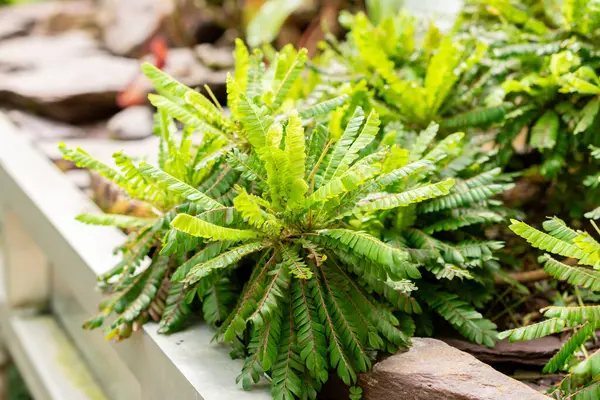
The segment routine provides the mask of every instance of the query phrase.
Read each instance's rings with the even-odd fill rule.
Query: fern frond
[[[330,99],[324,101],[313,105],[305,109],[299,111],[299,115],[302,120],[305,120],[309,118],[313,118],[322,116],[327,115],[336,109],[344,105],[349,99],[348,95],[345,94],[340,96]]]
[[[371,366],[371,362],[366,350],[365,342],[366,336],[366,326],[361,325],[357,320],[358,315],[355,309],[351,308],[346,299],[345,293],[335,286],[328,275],[325,270],[321,269],[321,279],[317,281],[317,285],[322,284],[322,291],[327,294],[326,301],[327,309],[330,317],[335,324],[337,332],[357,370],[361,372],[366,372]]]
[[[185,297],[186,292],[184,289],[184,283],[172,282],[169,287],[164,311],[159,326],[159,333],[171,333],[179,330],[186,321],[191,311]]]
[[[139,168],[139,172],[145,177],[151,181],[156,183],[167,189],[170,193],[174,193],[182,198],[198,204],[209,210],[219,208],[223,208],[224,206],[184,182],[179,180],[159,169],[144,162],[141,162]]]
[[[248,317],[248,321],[251,321],[255,328],[261,328],[270,321],[273,314],[277,312],[279,305],[279,300],[286,297],[285,295],[289,286],[291,280],[291,276],[285,263],[278,263],[272,271],[269,271],[270,280],[267,284],[264,292],[258,301],[255,311]]]
[[[290,115],[286,128],[285,145],[285,152],[289,161],[289,168],[287,180],[290,207],[303,202],[305,193],[308,189],[308,186],[304,179],[306,168],[306,159],[304,129],[302,127],[302,122],[295,110]]]
[[[389,194],[385,193],[368,196],[357,203],[356,211],[368,211],[385,210],[399,207],[403,207],[438,197],[448,195],[455,182],[453,179],[447,179],[440,182],[423,186],[403,192]]]
[[[196,283],[199,280],[216,270],[225,268],[237,262],[246,256],[262,249],[266,246],[260,242],[250,242],[250,243],[239,246],[226,251],[211,259],[201,264],[197,264],[193,266],[185,277],[183,282],[189,285]]]
[[[283,227],[280,221],[272,214],[262,209],[262,207],[269,206],[263,199],[249,194],[242,188],[238,189],[239,194],[234,200],[234,205],[236,209],[249,224],[271,236],[277,236]]]
[[[572,368],[571,371],[574,375],[587,376],[593,379],[600,375],[600,351],[596,350],[593,354]]]
[[[566,257],[570,257],[579,259],[583,258],[584,254],[581,249],[568,242],[549,235],[529,226],[521,221],[511,220],[511,224],[509,227],[513,232],[525,239],[534,247],[536,248]]]
[[[429,160],[419,160],[414,162],[393,170],[392,171],[378,176],[373,182],[373,183],[366,187],[364,191],[368,193],[382,191],[391,186],[399,182],[404,178],[412,176],[413,174],[431,166],[433,162]]]
[[[318,241],[321,236],[330,238],[349,248],[354,252],[363,256],[372,261],[391,268],[400,264],[407,264],[407,254],[399,249],[390,246],[380,241],[374,237],[366,233],[353,231],[346,229],[324,229],[316,232],[318,236],[311,236],[310,239]],[[420,278],[420,273],[413,267],[405,268],[406,276],[412,278]],[[331,245],[332,242],[326,241],[321,241],[325,244]]]
[[[274,91],[274,99],[272,105],[272,109],[276,110],[280,107],[293,85],[297,80],[303,68],[307,58],[307,49],[300,49],[283,77],[279,83],[279,85]]]
[[[358,163],[352,167],[345,173],[339,177],[334,178],[322,185],[307,198],[307,204],[313,204],[319,202],[324,202],[335,198],[358,188],[379,172],[379,167],[366,162],[364,163]]]
[[[339,275],[344,284],[339,288],[350,295],[351,300],[356,306],[366,317],[369,323],[374,325],[378,331],[382,333],[386,339],[396,346],[403,347],[410,345],[409,335],[403,331],[398,327],[399,323],[397,319],[386,307],[369,296],[365,292],[333,259],[331,263],[334,268],[332,271]],[[392,285],[392,291],[399,293],[396,286]],[[370,332],[371,336],[374,333]]]
[[[282,246],[281,249],[282,260],[284,267],[288,269],[293,276],[298,279],[305,280],[312,278],[312,273],[298,253],[297,249],[292,248],[288,246]]]
[[[565,365],[581,347],[591,336],[593,334],[596,323],[592,322],[588,322],[579,328],[560,349],[548,362],[544,367],[543,372],[546,373],[552,373],[557,371],[563,369]]]
[[[260,236],[258,232],[251,230],[245,230],[232,228],[228,228],[213,224],[187,214],[178,214],[171,223],[172,227],[193,236],[206,238],[212,240],[226,240],[237,241],[245,239],[252,239]]]
[[[215,257],[230,248],[235,242],[224,241],[220,241],[207,244],[198,252],[186,261],[179,265],[172,275],[171,280],[174,282],[182,281],[189,272],[194,266],[199,265]],[[182,254],[186,252],[181,252]]]
[[[59,143],[58,147],[62,154],[64,159],[73,161],[77,167],[91,170],[121,187],[127,190],[128,186],[127,179],[111,167],[101,162],[82,149],[78,147],[74,149],[69,148],[63,143]]]
[[[256,152],[260,155],[266,144],[267,135],[270,128],[274,121],[265,105],[260,107],[256,105],[243,94],[241,94],[237,106],[240,121],[243,125],[245,134],[248,140],[254,148]]]
[[[523,327],[504,331],[499,334],[499,339],[503,339],[508,338],[510,342],[513,342],[523,340],[530,340],[539,338],[554,334],[562,331],[567,325],[565,319],[553,318],[538,323]]]
[[[463,206],[484,201],[508,189],[510,186],[499,184],[491,184],[487,185],[462,190],[458,188],[452,193],[446,196],[435,199],[423,204],[419,208],[419,213],[429,213]]]
[[[357,374],[353,365],[345,351],[345,346],[340,335],[343,329],[338,329],[336,322],[330,313],[328,305],[328,297],[324,290],[323,286],[317,281],[313,286],[313,297],[315,298],[317,313],[325,328],[325,333],[330,344],[328,349],[330,365],[334,368],[342,381],[347,385],[353,384],[357,378]]]
[[[597,272],[588,268],[573,266],[566,264],[556,260],[546,253],[543,257],[544,265],[544,270],[554,278],[568,282],[570,284],[580,286],[595,291],[600,291],[600,273]]]
[[[464,336],[475,343],[485,345],[489,347],[493,346],[498,336],[495,324],[486,319],[469,304],[458,297],[458,295],[444,292],[439,290],[429,290],[423,296],[424,301],[428,303],[430,307],[438,313],[458,330]]]
[[[424,158],[430,160],[436,161],[441,160],[445,158],[450,154],[457,151],[464,137],[464,133],[460,132],[450,134],[436,144],[431,151],[426,154]]]
[[[144,285],[136,299],[128,305],[128,306],[114,322],[111,326],[113,329],[124,323],[131,323],[137,319],[143,311],[149,307],[156,295],[167,271],[169,263],[169,257],[159,257],[148,267],[151,271],[147,276]]]
[[[444,279],[453,280],[454,278],[458,278],[462,280],[464,278],[469,279],[473,279],[473,275],[466,269],[460,267],[456,265],[444,263],[445,264],[438,264],[426,265],[426,267],[429,271],[433,273],[438,280]]]
[[[80,214],[75,219],[79,221],[90,225],[113,226],[123,228],[138,228],[147,226],[154,223],[155,219],[146,218],[117,214]]]
[[[248,155],[239,151],[238,149],[234,148],[228,154],[228,164],[240,173],[242,178],[250,182],[257,182],[257,184],[263,184],[267,181],[264,175],[264,169],[255,155]]]
[[[364,113],[361,107],[357,107],[346,127],[343,134],[334,148],[328,160],[323,176],[323,182],[328,182],[337,175],[336,173],[344,157],[354,142],[357,134],[364,120]]]
[[[596,321],[600,319],[600,306],[563,307],[555,306],[551,306],[543,309],[540,311],[548,318],[552,318],[564,320],[570,325],[581,324],[590,321]]]
[[[223,132],[207,123],[196,114],[195,110],[187,108],[186,105],[179,104],[161,95],[149,94],[148,97],[152,105],[158,109],[163,110],[169,115],[185,124],[187,128],[195,130],[202,133],[218,136],[223,135]]]
[[[277,359],[273,366],[271,376],[273,381],[271,389],[271,394],[275,400],[286,400],[301,396],[302,390],[302,380],[300,376],[303,369],[302,360],[298,350],[296,331],[294,323],[294,313],[291,307],[284,307],[283,316],[281,327],[281,335],[280,339]]]
[[[567,400],[592,400],[600,398],[600,383],[595,383],[582,389],[578,390],[574,392],[565,399]]]
[[[297,331],[297,339],[301,357],[311,376],[323,383],[328,380],[328,365],[326,357],[327,344],[326,346],[325,329],[314,305],[313,289],[314,281],[306,282],[299,280],[293,280],[291,291],[292,305],[294,321]]]
[[[474,109],[445,119],[440,122],[440,126],[446,129],[452,130],[461,129],[472,127],[476,127],[487,126],[502,121],[506,115],[509,109],[507,105],[494,106]]]
[[[379,130],[380,119],[378,115],[373,109],[369,114],[362,129],[347,151],[345,152],[333,174],[332,178],[338,177],[344,174],[350,167],[358,157],[358,153],[373,141]],[[341,139],[344,140],[344,135]]]
[[[128,182],[128,186],[125,188],[127,192],[131,197],[150,202],[164,207],[170,203],[167,193],[157,184],[142,174],[139,167],[135,165],[132,159],[121,152],[117,152],[112,155],[115,162]]]
[[[224,320],[229,313],[231,305],[236,301],[236,294],[235,287],[228,278],[214,274],[200,281],[197,289],[198,295],[202,300],[202,307],[204,320],[210,325],[215,326]]]
[[[172,101],[182,104],[182,99],[200,112],[203,117],[210,123],[221,129],[231,130],[233,128],[230,122],[222,113],[216,105],[203,95],[197,91],[190,88],[174,79],[149,62],[144,62],[141,67],[142,71],[151,81],[154,87],[159,94]]]
[[[560,219],[556,217],[551,218],[543,222],[543,228],[547,231],[549,235],[554,237],[560,240],[563,240],[572,243],[574,239],[578,236],[578,233],[574,230],[568,227],[565,222]]]
[[[429,234],[436,232],[457,230],[462,227],[480,224],[497,223],[504,221],[504,217],[494,212],[483,209],[472,209],[458,215],[443,219],[423,228],[423,231]]]
[[[420,132],[415,141],[410,151],[409,156],[409,162],[413,162],[420,159],[423,155],[429,146],[433,141],[437,134],[439,129],[439,125],[432,122],[426,129]]]
[[[264,346],[267,337],[265,334],[266,330],[253,330],[250,336],[250,340],[248,347],[249,354],[245,361],[240,374],[236,378],[236,383],[241,383],[244,390],[250,390],[253,383],[255,384],[259,382],[261,377],[264,373],[260,358],[261,350]]]

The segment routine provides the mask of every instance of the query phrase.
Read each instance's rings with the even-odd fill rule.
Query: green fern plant
[[[490,105],[509,103],[514,105],[512,111],[506,116],[497,140],[501,148],[499,155],[503,162],[507,162],[514,153],[512,143],[519,134],[525,134],[528,145],[542,154],[543,158],[540,168],[542,175],[553,178],[568,167],[572,169],[577,165],[584,167],[590,160],[586,154],[588,145],[598,146],[600,140],[597,134],[600,86],[597,56],[599,48],[597,44],[600,32],[600,9],[595,1],[503,1],[486,2],[475,0],[466,8],[457,26],[464,31],[475,31],[490,42],[489,62],[504,62],[507,66],[504,82],[498,81],[498,88],[486,99]],[[504,35],[495,35],[499,28],[503,31]]]
[[[418,159],[407,165],[384,172],[382,166],[389,155],[386,149],[371,153],[362,153],[378,134],[380,121],[374,110],[365,118],[363,110],[357,107],[338,141],[330,140],[328,130],[319,123],[306,135],[299,113],[291,112],[287,120],[280,123],[252,112],[254,105],[241,102],[243,127],[248,133],[253,153],[264,174],[259,179],[267,184],[262,196],[255,196],[239,186],[233,209],[246,221],[235,228],[207,222],[187,214],[179,214],[170,224],[179,231],[217,243],[228,242],[236,243],[210,259],[189,260],[177,270],[173,278],[189,286],[212,274],[233,269],[241,260],[251,259],[252,271],[235,309],[219,329],[218,337],[227,342],[242,343],[246,361],[239,379],[246,389],[265,373],[271,378],[273,398],[314,398],[316,392],[328,378],[328,371],[333,368],[346,385],[355,384],[359,373],[368,370],[371,365],[371,350],[391,351],[408,345],[415,324],[407,313],[394,314],[392,304],[410,290],[410,280],[421,277],[418,268],[410,261],[408,252],[391,246],[366,233],[352,229],[346,221],[348,216],[358,212],[383,210],[406,206],[447,194],[454,183],[452,178],[429,184],[409,185],[396,193],[387,193],[383,190],[409,178],[423,165],[433,162]]]
[[[257,176],[263,172],[246,150],[253,139],[244,128],[237,107],[266,119],[285,113],[290,103],[299,104],[302,90],[299,79],[306,59],[305,51],[296,51],[290,45],[274,55],[269,68],[265,68],[262,54],[256,50],[251,56],[241,41],[237,41],[235,53],[236,65],[234,76],[228,83],[228,94],[231,111],[228,116],[206,88],[213,101],[198,92],[183,85],[149,64],[141,66],[158,93],[149,96],[157,110],[154,133],[161,139],[158,157],[159,169],[132,159],[121,153],[114,154],[116,169],[98,161],[81,149],[71,149],[61,146],[64,157],[75,162],[77,166],[93,170],[122,188],[129,197],[147,203],[155,214],[151,219],[119,215],[82,215],[77,219],[88,224],[116,226],[131,231],[128,240],[121,248],[122,260],[116,267],[99,277],[100,285],[108,295],[100,306],[100,313],[86,322],[83,327],[93,329],[101,326],[113,312],[118,316],[110,325],[107,338],[124,339],[150,318],[160,322],[160,332],[167,333],[178,329],[184,324],[196,295],[200,300],[205,321],[213,326],[224,319],[236,297],[236,277],[226,273],[213,275],[186,289],[183,284],[171,282],[172,274],[190,258],[199,259],[212,257],[230,246],[227,242],[215,245],[170,229],[170,223],[177,213],[185,212],[203,220],[227,225],[236,223],[235,214],[231,208],[235,187],[240,186],[255,194],[260,193],[265,185]],[[308,104],[302,112],[314,119],[347,100],[343,95],[323,103]],[[183,123],[184,129],[178,133],[174,120]],[[198,133],[203,137],[199,144],[192,140]],[[250,107],[249,97],[253,108],[249,111],[243,107]]]
[[[491,82],[496,82],[491,77],[498,73],[497,67],[480,62],[486,51],[486,46],[469,35],[443,35],[432,23],[420,44],[417,38],[415,19],[404,13],[387,16],[374,25],[363,12],[353,16],[342,12],[340,20],[350,30],[347,41],[339,43],[331,37],[321,61],[325,70],[338,75],[346,74],[346,79],[357,81],[363,79],[371,95],[368,101],[371,106],[385,111],[395,119],[400,120],[410,128],[425,129],[431,121],[440,123],[441,127],[450,132],[468,127],[487,126],[494,122],[502,120],[508,109],[504,104],[488,107],[483,101]]]
[[[510,229],[523,238],[534,247],[546,252],[540,259],[546,272],[556,279],[574,286],[579,302],[577,306],[550,306],[540,311],[547,319],[535,324],[509,330],[501,333],[500,338],[507,338],[511,341],[535,339],[561,332],[572,332],[569,338],[562,347],[549,361],[544,368],[544,372],[550,373],[567,369],[570,373],[552,390],[558,398],[579,399],[594,399],[600,388],[597,381],[600,376],[597,366],[600,359],[600,351],[588,356],[584,346],[593,336],[600,323],[600,306],[583,304],[578,290],[586,290],[593,293],[600,291],[600,244],[588,232],[571,229],[560,219],[555,217],[544,222],[543,232],[517,220],[512,220]],[[595,223],[590,221],[599,235],[600,231]],[[582,361],[579,355],[580,350],[586,355]],[[556,258],[562,256],[563,260]]]
[[[484,154],[478,150],[479,143],[466,141],[463,133],[450,134],[439,142],[434,141],[439,129],[437,123],[418,133],[404,130],[400,124],[390,124],[381,142],[382,146],[391,146],[392,156],[388,162],[395,167],[402,167],[421,158],[423,162],[417,173],[403,181],[403,185],[425,185],[429,182],[451,178],[457,183],[445,195],[425,200],[419,204],[375,213],[358,215],[354,223],[385,241],[408,252],[412,263],[421,266],[422,278],[414,280],[415,286],[409,301],[405,299],[405,308],[421,315],[420,334],[432,335],[431,316],[437,312],[468,339],[476,343],[493,347],[496,337],[495,325],[478,313],[493,296],[494,276],[501,269],[494,253],[503,247],[503,242],[485,239],[484,227],[503,222],[517,213],[506,208],[494,197],[513,187],[511,176],[502,174],[500,168],[493,168],[491,162],[492,154]],[[396,183],[395,190],[402,190],[403,186]]]

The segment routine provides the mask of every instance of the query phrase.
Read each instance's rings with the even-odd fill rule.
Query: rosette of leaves
[[[503,242],[487,239],[484,231],[486,227],[506,221],[514,212],[504,207],[496,196],[513,187],[511,176],[504,174],[489,161],[493,154],[484,154],[478,148],[482,145],[476,141],[467,141],[461,132],[451,134],[439,141],[435,140],[438,130],[438,124],[432,124],[426,129],[418,133],[405,130],[400,124],[389,124],[381,142],[382,146],[391,146],[391,156],[384,169],[399,168],[420,159],[422,163],[418,172],[393,186],[393,191],[401,191],[405,188],[450,178],[456,182],[445,195],[396,209],[367,214],[357,214],[353,222],[379,237],[385,242],[408,252],[410,261],[420,267],[423,277],[414,280],[410,298],[405,299],[399,307],[418,316],[420,334],[433,335],[433,321],[430,317],[436,313],[445,319],[468,340],[493,347],[497,334],[495,324],[485,318],[476,309],[483,309],[494,293],[494,276],[501,269],[494,253],[503,247]]]
[[[569,374],[553,389],[554,397],[562,399],[592,399],[600,397],[600,385],[598,381],[600,374],[600,350],[588,355],[584,347],[585,343],[593,338],[600,321],[600,306],[593,304],[584,304],[582,298],[586,293],[590,295],[597,294],[600,290],[600,244],[592,235],[585,231],[571,229],[565,222],[555,217],[544,222],[542,231],[516,220],[512,220],[510,229],[523,238],[534,247],[546,252],[539,260],[544,266],[544,270],[554,278],[573,286],[578,302],[574,305],[546,307],[540,311],[546,319],[532,325],[512,329],[501,333],[500,338],[509,338],[510,341],[529,340],[559,333],[569,333],[570,337],[544,367],[544,372],[550,373],[565,370]],[[599,235],[600,231],[594,221],[590,221]],[[580,357],[580,352],[585,358]]]
[[[362,109],[357,108],[340,138],[334,141],[325,127],[319,123],[306,134],[298,113],[292,112],[287,120],[281,123],[257,113],[254,103],[242,99],[238,104],[251,145],[257,170],[264,172],[257,178],[266,185],[262,196],[257,196],[240,187],[233,208],[246,222],[233,227],[208,222],[188,214],[179,214],[170,224],[179,231],[211,241],[216,246],[228,245],[209,259],[193,257],[179,268],[173,278],[189,286],[216,273],[234,268],[242,260],[251,260],[252,271],[234,310],[220,327],[218,337],[236,345],[236,353],[247,357],[239,379],[246,389],[265,373],[270,377],[274,398],[312,398],[328,378],[328,370],[335,370],[344,383],[351,385],[356,382],[358,374],[370,368],[372,350],[393,351],[397,348],[407,346],[414,329],[414,322],[408,313],[393,314],[392,304],[405,295],[405,287],[421,276],[407,251],[393,247],[366,233],[352,229],[346,218],[359,210],[372,212],[406,206],[447,194],[454,183],[452,179],[426,184],[407,185],[402,192],[386,193],[385,189],[416,174],[421,166],[435,162],[418,159],[402,167],[384,171],[382,166],[390,155],[387,149],[364,153],[379,132],[379,118],[374,110],[366,118]]]
[[[450,132],[469,127],[483,127],[502,120],[508,109],[503,103],[489,107],[484,101],[489,91],[496,87],[496,80],[502,73],[503,66],[482,62],[487,46],[468,35],[444,35],[431,23],[423,39],[419,39],[415,19],[404,13],[386,16],[375,26],[362,12],[354,16],[343,12],[340,19],[349,30],[347,41],[340,43],[331,38],[326,46],[327,50],[321,61],[325,73],[344,76],[346,80],[364,80],[373,95],[369,100],[371,106],[377,108],[381,115],[388,114],[412,129],[424,129],[432,122],[439,122],[444,129]]]
[[[177,213],[185,212],[213,223],[232,224],[236,221],[231,207],[235,185],[246,188],[249,193],[258,194],[265,185],[256,180],[258,171],[247,169],[253,158],[244,152],[248,145],[245,127],[238,117],[237,104],[251,98],[263,117],[268,118],[283,113],[298,94],[298,84],[306,57],[304,52],[289,47],[273,55],[270,67],[266,68],[260,51],[250,55],[241,41],[237,41],[235,50],[236,66],[234,74],[238,79],[228,81],[229,102],[233,108],[228,116],[218,103],[180,83],[149,64],[144,64],[142,68],[153,83],[158,94],[150,95],[150,100],[157,108],[155,132],[160,138],[158,168],[164,175],[155,175],[155,168],[119,153],[114,154],[115,169],[95,159],[83,150],[61,147],[65,158],[73,161],[80,167],[93,170],[122,188],[130,198],[144,202],[156,213],[151,219],[112,214],[82,215],[78,219],[89,224],[117,226],[130,232],[128,240],[121,248],[122,260],[116,267],[99,277],[100,284],[108,296],[100,306],[100,313],[85,323],[84,327],[92,329],[101,326],[110,314],[114,313],[118,316],[109,326],[108,338],[126,339],[149,318],[160,321],[159,332],[168,333],[180,328],[190,312],[190,305],[196,295],[201,301],[205,321],[213,326],[222,320],[235,297],[235,278],[226,274],[215,274],[184,290],[184,285],[170,281],[171,274],[190,257],[207,257],[220,251],[225,244],[205,246],[204,241],[170,229],[170,222]],[[345,101],[345,97],[339,97],[328,102],[308,105],[302,112],[315,119]],[[202,195],[189,197],[187,189],[201,191]],[[184,124],[179,133],[174,122]],[[215,99],[207,87],[208,94]]]
[[[589,145],[600,146],[600,137],[596,134],[600,123],[598,119],[600,86],[598,71],[600,27],[600,8],[596,1],[510,1],[499,0],[491,2],[476,1],[466,8],[461,22],[463,30],[475,30],[490,39],[490,58],[509,63],[513,66],[506,79],[488,100],[491,105],[509,101],[515,108],[506,116],[497,140],[501,147],[500,158],[504,164],[513,156],[513,142],[518,135],[524,135],[525,143],[543,155],[540,170],[545,177],[555,177],[567,168],[573,174],[578,165],[584,167],[590,160],[586,153]]]

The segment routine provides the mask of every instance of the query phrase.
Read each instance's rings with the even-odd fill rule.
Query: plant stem
[[[584,303],[582,299],[580,291],[578,286],[574,286],[575,293],[579,306],[582,307],[584,306]],[[589,357],[589,355],[586,349],[584,344],[580,346],[580,347],[586,359],[590,358]]]
[[[509,273],[508,276],[513,279],[521,283],[533,282],[542,280],[547,279],[551,277],[545,270],[540,268],[535,270],[529,271]],[[510,284],[501,277],[496,275],[495,280],[496,285]]]
[[[515,308],[529,299],[529,295],[519,300],[511,305],[491,319],[491,321],[495,321],[505,314],[510,312]]]

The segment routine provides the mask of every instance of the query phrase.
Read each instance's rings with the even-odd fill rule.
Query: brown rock
[[[497,363],[506,363],[537,366],[544,366],[550,359],[562,346],[561,340],[558,337],[550,336],[545,337],[528,341],[521,341],[510,343],[507,339],[500,341],[492,348],[475,344],[459,339],[443,339],[444,342],[460,350],[471,354],[481,361],[492,364]]]
[[[54,2],[57,4],[52,13],[43,21],[39,25],[38,32],[45,34],[54,34],[78,29],[87,31],[98,36],[97,15],[97,8],[94,0],[70,0],[68,1],[60,1]]]
[[[132,57],[141,57],[147,50],[147,45],[155,35],[160,34],[167,38],[172,47],[190,47],[198,43],[213,43],[223,36],[225,23],[230,22],[231,16],[223,10],[223,6],[212,6],[205,4],[199,5],[197,0],[160,1],[155,0],[101,0],[99,23],[102,27],[102,38],[108,50],[117,55]]]
[[[144,47],[154,35],[160,31],[171,16],[174,1],[140,0],[102,0],[100,19],[100,24],[103,28],[102,36],[105,45],[108,50],[116,55],[135,57],[142,55]]]
[[[226,8],[221,5],[210,5],[205,2],[199,6],[200,3],[196,0],[177,0],[177,7],[172,10],[171,18],[167,21],[166,34],[176,46],[190,46],[196,43],[215,43],[224,33],[227,22],[231,23],[231,14],[227,12]]]
[[[460,351],[438,340],[423,338],[414,338],[412,347],[408,351],[394,355],[376,364],[371,372],[361,376],[360,383],[364,390],[364,399],[369,400],[513,400],[542,400],[548,398],[524,384],[508,377],[470,355]]]
[[[29,70],[7,73],[0,72],[0,103],[5,106],[14,106],[28,109],[35,113],[62,121],[74,123],[98,120],[114,113],[117,109],[115,101],[116,96],[139,70],[139,63],[135,60],[116,57],[105,54],[99,54],[87,57],[83,57],[67,60],[63,63],[51,63],[42,67]]]
[[[81,31],[74,31],[54,36],[31,36],[14,38],[0,42],[0,72],[9,72],[44,67],[57,64],[62,65],[74,58],[81,58],[102,53],[94,39],[89,35]]]

